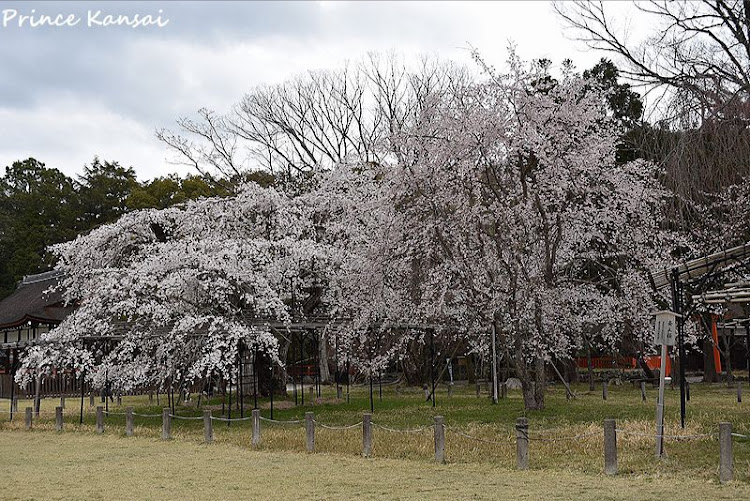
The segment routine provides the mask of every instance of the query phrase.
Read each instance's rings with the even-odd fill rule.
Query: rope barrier
[[[710,438],[717,438],[717,434],[703,434],[681,435],[660,435],[645,433],[633,432],[621,429],[617,429],[616,432],[621,433],[628,435],[646,437],[655,438],[678,439]]]
[[[303,422],[300,420],[296,420],[282,421],[265,418],[261,416],[260,415],[260,420],[267,422],[269,422],[279,424],[298,424]]]
[[[203,416],[191,417],[185,416],[181,416],[170,414],[169,413],[169,417],[177,419],[186,420],[203,420]]]
[[[590,432],[570,437],[563,437],[545,438],[525,437],[530,441],[552,442],[567,441],[575,441],[590,436],[595,436],[593,435],[601,436],[601,432]]]
[[[484,443],[496,445],[514,445],[515,441],[512,440],[503,442],[494,441],[472,436],[450,427],[444,424],[444,428],[452,433],[456,434],[465,438],[473,440]]]
[[[731,433],[732,438],[733,437],[740,438],[746,438],[744,439],[750,438],[750,435],[746,435],[738,433]]]
[[[347,430],[359,427],[364,423],[361,421],[355,424],[348,426],[332,426],[321,423],[314,421],[316,425],[318,425],[322,428],[332,430]]]
[[[115,412],[109,411],[103,411],[103,414],[108,415],[126,415],[126,413]]]
[[[428,426],[420,428],[412,429],[397,429],[391,428],[381,425],[372,422],[372,426],[391,432],[404,433],[420,433],[433,428],[432,426]]]
[[[211,419],[213,421],[229,422],[246,421],[252,419],[252,416],[237,418],[228,418],[216,417],[212,416]]]
[[[148,418],[160,417],[163,415],[161,414],[143,414],[132,412],[133,416],[145,417]]]

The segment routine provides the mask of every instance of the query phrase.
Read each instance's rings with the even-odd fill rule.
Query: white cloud
[[[166,153],[162,145],[155,139],[153,131],[149,126],[118,114],[97,104],[71,99],[53,102],[46,106],[29,109],[0,109],[0,133],[6,146],[0,151],[0,165],[7,166],[15,161],[33,157],[71,176],[79,174],[85,164],[90,164],[95,155],[110,161],[118,161],[121,165],[135,167],[139,178],[145,179],[163,175],[180,170],[164,161]]]
[[[172,127],[175,120],[205,106],[222,113],[256,85],[279,82],[310,69],[339,67],[346,60],[357,60],[370,51],[394,50],[406,56],[427,52],[470,65],[468,43],[475,47],[491,65],[502,66],[510,39],[517,43],[519,56],[527,59],[545,57],[557,64],[571,57],[580,69],[591,67],[601,54],[579,52],[580,46],[566,39],[560,22],[547,2],[321,2],[317,3],[169,2],[157,6],[170,16],[169,27],[156,31],[116,30],[82,31],[28,30],[0,31],[6,45],[0,44],[0,95],[0,166],[31,156],[75,174],[96,155],[135,167],[141,177],[147,178],[178,170],[163,160],[170,153],[153,137],[155,128]],[[37,11],[99,8],[104,2],[76,4],[36,4]],[[150,11],[158,7],[140,3],[106,3],[107,10]]]

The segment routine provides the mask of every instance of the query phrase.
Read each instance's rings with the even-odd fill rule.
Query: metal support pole
[[[430,336],[430,349],[431,353],[430,366],[431,386],[431,390],[432,406],[436,408],[435,383],[435,376],[434,372],[435,368],[434,337],[434,329],[430,328],[429,330]]]
[[[491,339],[492,347],[492,382],[493,386],[492,391],[492,403],[497,405],[498,401],[498,380],[497,363],[496,340],[496,329],[493,321],[491,330],[492,332]]]
[[[676,321],[677,323],[677,333],[679,353],[680,391],[680,407],[681,427],[685,429],[686,405],[686,399],[685,376],[686,357],[684,337],[684,319],[682,315],[683,311],[683,287],[680,281],[678,269],[674,268],[672,272],[672,293],[673,297],[674,311],[677,315]]]
[[[84,393],[85,387],[85,371],[82,372],[80,384],[81,384],[81,390],[80,413],[80,419],[79,424],[83,424],[83,413],[84,409],[85,391]]]
[[[664,406],[665,378],[666,366],[667,348],[666,344],[662,344],[661,351],[660,382],[658,399],[657,404],[657,414],[656,437],[656,450],[655,455],[658,459],[662,456],[663,450],[663,428]]]

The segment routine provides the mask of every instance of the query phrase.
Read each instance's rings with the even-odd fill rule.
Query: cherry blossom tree
[[[279,364],[278,339],[272,334],[270,324],[290,321],[292,313],[289,301],[293,286],[304,288],[304,280],[290,280],[308,273],[313,266],[327,267],[333,253],[316,243],[308,209],[275,190],[248,184],[234,198],[204,199],[169,209],[139,211],[125,215],[115,223],[101,227],[73,241],[53,247],[65,276],[62,285],[66,300],[80,302],[79,308],[46,336],[42,345],[30,349],[23,364],[27,369],[50,371],[55,367],[73,367],[80,372],[85,371],[96,386],[103,387],[107,382],[124,391],[145,383],[171,387],[214,374],[232,382],[237,377],[238,352],[242,347],[265,354]],[[112,341],[112,350],[98,354],[89,341],[92,336]],[[29,378],[31,373],[20,372],[19,379]]]
[[[490,324],[499,332],[500,345],[521,381],[527,409],[543,408],[547,363],[570,356],[586,342],[615,347],[625,334],[642,340],[648,328],[651,303],[646,277],[640,272],[656,261],[656,248],[664,242],[657,223],[662,196],[654,166],[641,161],[617,166],[614,155],[618,132],[607,115],[602,95],[569,69],[557,83],[540,87],[546,76],[512,58],[509,73],[502,75],[488,69],[488,80],[465,87],[461,94],[436,94],[414,127],[391,138],[407,154],[394,163],[358,165],[339,174],[349,196],[358,203],[344,218],[367,241],[360,241],[349,285],[341,286],[342,296],[361,299],[344,302],[369,320],[386,318],[447,325],[478,350],[487,350]]]

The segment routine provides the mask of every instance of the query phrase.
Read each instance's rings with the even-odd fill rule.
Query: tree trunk
[[[543,358],[537,357],[531,362],[533,369],[529,366],[531,364],[524,358],[520,341],[516,343],[515,358],[516,374],[521,382],[525,408],[527,410],[544,410],[544,392],[546,384]]]
[[[593,363],[591,353],[591,348],[588,340],[586,340],[587,356],[587,371],[589,387],[589,391],[592,392],[595,390],[594,384],[593,367]]]
[[[328,383],[330,380],[329,361],[328,354],[328,346],[326,333],[322,332],[320,336],[318,345],[319,347],[319,361],[320,383]]]

